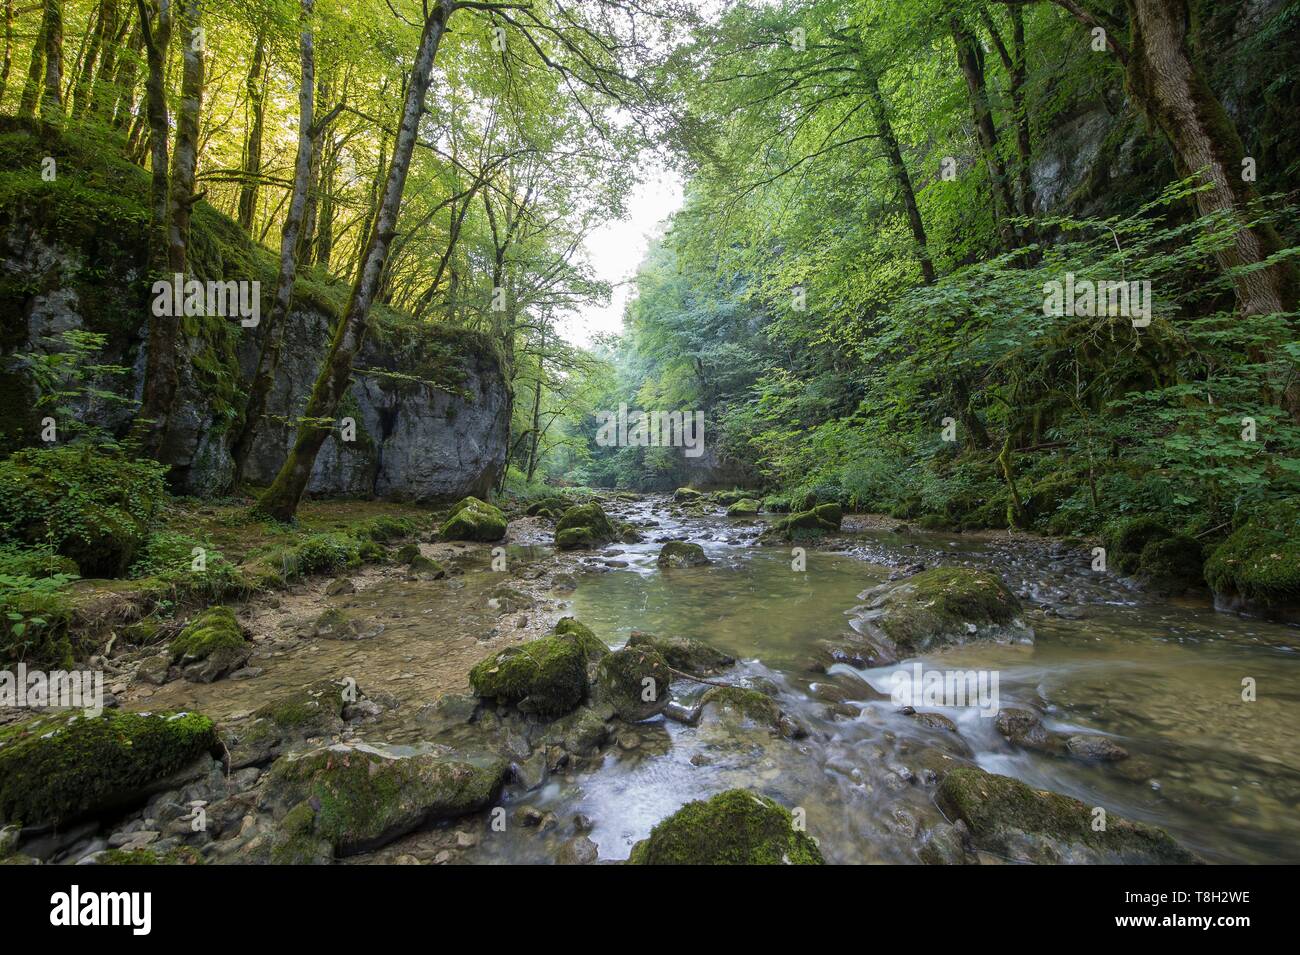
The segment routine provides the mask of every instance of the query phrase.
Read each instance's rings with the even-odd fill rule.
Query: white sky
[[[596,276],[614,285],[610,305],[587,305],[559,323],[559,332],[572,344],[589,346],[597,335],[621,331],[624,309],[632,290],[630,282],[647,251],[651,239],[660,232],[664,221],[681,206],[683,199],[683,183],[676,173],[662,166],[650,168],[628,198],[626,218],[608,223],[595,231],[587,238],[585,250]]]

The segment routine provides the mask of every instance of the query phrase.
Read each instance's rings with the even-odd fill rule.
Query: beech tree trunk
[[[273,385],[283,343],[284,329],[291,303],[298,262],[299,240],[304,220],[315,154],[313,133],[314,95],[314,36],[312,23],[314,0],[301,0],[301,22],[300,46],[301,68],[298,137],[293,188],[281,236],[279,268],[271,311],[266,322],[256,375],[251,389],[242,427],[231,450],[235,466],[230,487],[238,489]]]
[[[41,118],[49,123],[63,119],[62,73],[63,57],[63,0],[46,0],[45,7],[46,24],[43,33],[45,42],[44,53],[44,86],[40,107]]]
[[[176,140],[173,152],[168,213],[168,253],[169,269],[174,273],[186,274],[188,270],[188,249],[192,208],[198,197],[195,193],[204,71],[200,0],[181,0],[182,74],[181,100],[177,118]]]
[[[355,283],[306,407],[294,445],[274,481],[255,506],[255,511],[281,521],[292,520],[305,490],[320,447],[332,431],[337,408],[349,386],[353,359],[361,347],[368,329],[370,310],[384,269],[395,230],[407,176],[430,83],[437,50],[446,28],[448,9],[439,3],[427,12],[404,101],[404,107],[381,204],[368,239],[364,242]]]
[[[265,54],[265,31],[259,27],[252,57],[246,79],[246,87],[249,103],[248,133],[245,141],[242,168],[244,178],[240,188],[238,202],[237,221],[244,230],[251,233],[256,211],[261,161],[264,115],[263,61]]]
[[[49,4],[44,5],[40,29],[33,43],[26,80],[20,100],[18,115],[24,118],[34,118],[41,95],[44,73],[44,65]]]
[[[106,58],[109,43],[117,28],[117,7],[114,0],[100,0],[96,23],[83,56],[77,80],[73,90],[71,114],[80,119],[90,110],[92,83],[96,67],[101,63],[101,51]]]
[[[2,100],[7,87],[12,65],[12,49],[14,14],[14,7],[13,0],[5,0],[4,9],[5,22],[4,27],[4,42],[3,61],[0,67],[0,100]]]

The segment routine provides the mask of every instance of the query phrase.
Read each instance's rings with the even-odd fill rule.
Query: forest
[[[1300,2],[1281,0],[5,0],[0,96],[0,672],[0,862],[131,864],[484,863],[1297,863],[1300,593]],[[676,184],[681,197],[647,218],[640,198],[650,179]],[[629,275],[600,265],[609,249],[641,258]]]

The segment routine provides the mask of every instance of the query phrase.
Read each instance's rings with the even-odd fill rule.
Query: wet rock
[[[556,863],[562,865],[587,865],[594,864],[598,859],[598,849],[595,843],[584,835],[568,840],[561,845],[556,856]]]
[[[945,715],[933,712],[920,712],[906,706],[904,712],[920,724],[935,729],[953,733],[957,733],[958,729],[955,723]],[[906,710],[912,710],[908,714]]]
[[[770,865],[788,864],[823,865],[823,859],[815,842],[804,832],[796,828],[794,819],[789,811],[772,800],[744,790],[732,789],[704,801],[691,802],[655,826],[648,837],[633,847],[627,863],[642,865],[706,865],[715,864]]]
[[[776,539],[795,540],[819,537],[826,534],[839,531],[842,521],[842,510],[837,503],[825,503],[801,512],[793,513],[772,523],[762,532],[761,539],[768,540]]]
[[[350,618],[341,610],[337,608],[327,608],[314,622],[311,629],[311,636],[319,639],[342,640],[356,640],[361,639],[366,635],[360,624]]]
[[[282,816],[291,810],[300,816],[293,823],[299,837],[308,832],[312,838],[329,843],[340,856],[376,848],[432,820],[458,817],[484,808],[495,800],[510,773],[507,763],[497,757],[459,754],[448,750],[412,755],[396,755],[388,748],[360,744],[340,744],[296,756],[283,757],[270,769],[261,805]],[[311,809],[310,829],[306,824],[303,804]]]
[[[167,682],[171,661],[171,653],[161,653],[146,657],[139,662],[134,678],[135,682],[156,685],[162,685]]]
[[[954,824],[941,823],[925,833],[917,855],[921,862],[928,865],[952,865],[979,864],[978,855],[970,850],[970,834],[964,822],[959,820]]]
[[[473,695],[448,693],[441,696],[438,700],[421,708],[416,717],[417,721],[428,726],[430,735],[435,735],[451,728],[471,723],[477,715],[480,704],[479,698]]]
[[[470,495],[453,507],[439,531],[442,540],[461,540],[490,542],[502,540],[506,536],[507,521],[500,509]]]
[[[878,651],[878,658],[890,663],[908,657],[974,641],[1011,642],[1033,642],[1033,631],[1024,624],[1019,601],[994,573],[963,567],[941,567],[919,573],[905,580],[883,584],[866,592],[864,612],[855,620],[855,626]]]
[[[345,577],[334,578],[326,587],[325,592],[326,596],[337,596],[350,594],[354,594],[356,591],[355,583],[349,578]]]
[[[860,639],[845,638],[837,640],[819,640],[816,645],[814,657],[810,667],[813,672],[826,673],[837,664],[842,664],[860,669],[879,665],[888,662],[881,651]]]
[[[674,540],[664,544],[656,559],[657,565],[662,568],[686,568],[705,565],[710,562],[700,545],[690,542]]]
[[[756,499],[750,498],[742,498],[727,506],[726,512],[728,516],[750,516],[757,515],[760,510],[760,503]]]
[[[715,713],[724,719],[740,719],[766,726],[783,736],[794,739],[802,738],[808,735],[807,729],[795,720],[785,714],[775,700],[755,689],[733,686],[712,687],[701,697],[700,704],[702,716],[708,716]]]
[[[574,814],[573,821],[573,828],[576,833],[583,834],[591,832],[594,828],[594,821],[588,816],[582,813]]]
[[[614,541],[618,536],[617,531],[599,504],[593,502],[573,507],[566,511],[557,523],[555,536],[556,546],[561,549],[590,548]]]
[[[252,651],[252,645],[247,639],[232,610],[223,606],[216,606],[205,611],[187,625],[169,646],[172,663],[181,666],[184,678],[192,682],[209,683],[244,665]]]
[[[325,680],[302,686],[264,704],[255,711],[248,722],[222,727],[222,739],[228,753],[229,767],[234,770],[262,764],[281,754],[290,743],[334,735],[342,729],[342,716],[347,700],[356,690],[349,684]]]
[[[688,487],[683,487],[678,489],[674,492],[673,499],[674,503],[690,503],[700,500],[702,496],[701,492]]]
[[[662,656],[652,646],[630,646],[603,656],[597,665],[593,684],[595,698],[613,707],[615,713],[619,718],[633,722],[644,720],[660,713],[669,701],[672,676]]]
[[[1160,829],[1128,821],[1108,812],[1103,830],[1094,829],[1095,810],[1082,802],[1050,791],[1036,790],[1019,781],[967,766],[950,771],[942,780],[935,800],[949,818],[965,822],[977,847],[1017,861],[1041,863],[1188,864],[1199,862],[1196,856]]]
[[[1129,758],[1128,751],[1107,737],[1091,735],[1075,735],[1066,740],[1066,746],[1071,756],[1081,760],[1097,762],[1118,762]]]
[[[1042,724],[1039,714],[1033,710],[1025,708],[1005,707],[998,712],[994,724],[998,732],[1012,744],[1024,748],[1052,755],[1058,755],[1063,751],[1065,744],[1061,736],[1046,729]]]
[[[680,636],[657,636],[637,630],[632,632],[627,641],[629,647],[648,646],[658,651],[670,667],[697,675],[706,676],[714,674],[734,664],[735,658],[699,640]]]
[[[545,747],[559,746],[567,753],[577,756],[588,756],[596,752],[609,738],[608,720],[614,716],[613,707],[607,706],[585,706],[548,724],[538,742]]]

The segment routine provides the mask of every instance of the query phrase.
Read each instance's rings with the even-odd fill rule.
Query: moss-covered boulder
[[[463,499],[453,507],[438,533],[443,540],[460,540],[490,542],[502,540],[507,532],[507,521],[501,509],[472,496]]]
[[[853,624],[877,650],[876,663],[886,663],[972,641],[1033,642],[1033,631],[1021,620],[1021,604],[996,574],[984,570],[961,567],[939,567],[875,587],[863,595],[867,602]]]
[[[385,747],[360,744],[341,744],[278,760],[270,771],[261,804],[282,816],[282,829],[288,826],[294,836],[328,842],[340,856],[374,849],[430,821],[458,817],[483,809],[496,799],[509,774],[509,764],[497,757],[485,755],[462,755],[443,748],[415,755],[399,755]]]
[[[726,512],[728,516],[753,516],[758,514],[760,510],[760,502],[752,498],[743,498],[727,506]]]
[[[807,735],[807,729],[784,713],[777,701],[759,690],[748,687],[734,686],[715,686],[706,691],[700,699],[701,719],[707,719],[715,716],[725,721],[749,722],[766,727],[775,733],[790,739],[802,738]]]
[[[560,518],[556,526],[555,539],[557,547],[561,549],[572,549],[598,546],[614,540],[619,536],[617,530],[598,503],[593,502],[568,508]]]
[[[670,667],[702,676],[714,674],[734,664],[736,658],[700,640],[682,636],[658,636],[635,630],[628,639],[627,646],[632,647],[648,646],[659,652]]]
[[[1200,860],[1161,829],[1131,822],[1107,812],[1104,818],[1091,807],[1076,799],[1033,788],[1017,780],[971,767],[960,767],[947,773],[939,787],[935,801],[950,819],[964,821],[976,846],[1012,860],[1039,863],[1190,864]]]
[[[83,577],[123,577],[147,540],[150,523],[166,496],[163,478],[166,468],[152,461],[138,460],[87,445],[71,445],[59,447],[22,449],[0,462],[0,539],[52,546],[57,553],[75,561]]]
[[[1141,516],[1124,520],[1110,526],[1103,536],[1109,568],[1125,576],[1135,575],[1139,570],[1142,552],[1149,544],[1172,537],[1173,533],[1163,522],[1152,517]]]
[[[681,487],[674,492],[673,499],[675,503],[692,503],[702,499],[702,493],[694,489],[687,487]]]
[[[582,641],[569,634],[556,634],[504,649],[485,658],[471,669],[470,682],[475,694],[505,704],[512,704],[522,711],[547,716],[558,716],[572,710],[585,698],[587,687],[587,652]]]
[[[343,729],[342,713],[346,703],[345,696],[361,694],[354,686],[340,681],[322,680],[293,689],[256,709],[250,719],[242,724],[222,727],[221,733],[231,770],[265,763],[284,752],[291,743],[311,739],[327,738]]]
[[[807,510],[796,512],[774,522],[765,529],[762,536],[768,539],[779,539],[794,540],[815,538],[828,533],[836,532],[840,529],[843,515],[841,507],[836,502],[817,505]]]
[[[553,631],[555,635],[568,637],[577,642],[587,662],[592,663],[597,662],[611,651],[609,647],[595,635],[593,631],[573,617],[563,617],[555,626]]]
[[[120,809],[140,800],[157,784],[193,763],[218,745],[212,721],[196,713],[138,713],[109,710],[95,717],[60,715],[45,716],[0,729],[0,821],[20,821],[26,825],[65,823],[84,816]]]
[[[172,641],[169,648],[173,664],[181,666],[184,677],[191,682],[209,683],[244,665],[251,653],[252,648],[232,610],[224,605],[207,609],[188,624]]]
[[[1204,575],[1214,594],[1216,607],[1222,610],[1263,616],[1300,624],[1300,524],[1285,514],[1270,524],[1260,522],[1248,523],[1236,530],[1212,552],[1204,567]]]
[[[571,505],[570,501],[563,497],[557,496],[551,496],[533,502],[527,506],[525,513],[529,516],[537,516],[552,519],[558,519]]]
[[[147,848],[127,849],[109,849],[94,856],[94,863],[100,865],[122,865],[126,866],[149,865],[203,865],[207,862],[196,849],[188,846],[179,846],[161,852]]]
[[[662,711],[669,701],[672,675],[662,656],[654,648],[646,646],[629,646],[604,656],[596,666],[594,681],[595,699],[612,706],[618,718],[632,722],[648,719]]]
[[[709,563],[709,559],[705,554],[701,545],[695,543],[683,541],[669,541],[663,545],[656,559],[657,565],[662,568],[686,568],[705,565]]]
[[[1148,542],[1143,548],[1139,556],[1137,578],[1148,590],[1167,595],[1176,595],[1205,588],[1203,569],[1204,556],[1201,544],[1194,538],[1179,534]]]
[[[653,828],[648,838],[634,845],[628,864],[649,865],[819,865],[825,863],[816,842],[797,827],[791,813],[772,799],[734,788],[706,800],[689,803]]]

